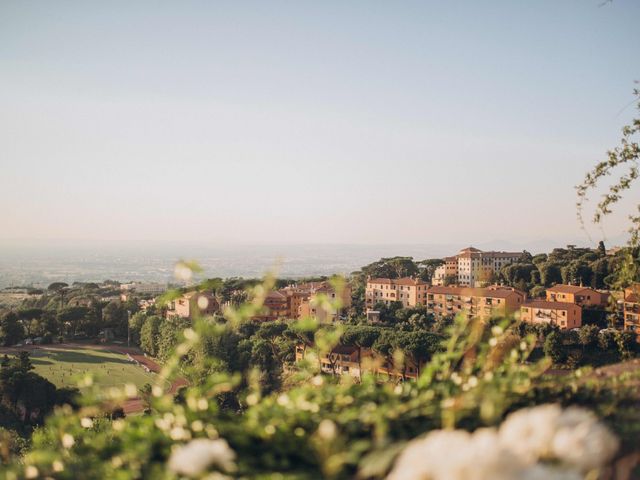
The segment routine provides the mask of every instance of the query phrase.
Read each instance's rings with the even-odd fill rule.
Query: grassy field
[[[147,383],[153,383],[155,379],[154,375],[145,371],[142,367],[129,361],[125,355],[104,350],[85,348],[55,348],[40,348],[31,352],[31,359],[35,368],[35,372],[44,377],[59,387],[76,387],[79,379],[88,373],[92,373],[95,384],[106,387],[115,386],[121,386],[129,382],[139,387]]]

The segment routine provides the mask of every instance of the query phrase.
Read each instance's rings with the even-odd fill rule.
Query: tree
[[[140,346],[145,352],[154,357],[158,354],[159,335],[160,327],[162,320],[160,317],[155,316],[151,316],[146,318],[140,332]]]
[[[23,327],[20,323],[17,314],[13,312],[9,312],[4,315],[0,321],[0,342],[5,346],[10,346],[15,344],[22,340],[24,335],[24,331]]]
[[[557,331],[552,331],[546,338],[543,349],[546,356],[550,357],[554,364],[561,364],[566,357],[566,353],[564,349],[563,342],[561,336]]]
[[[616,342],[618,349],[619,354],[621,359],[626,359],[630,357],[637,347],[636,336],[635,332],[627,331],[617,331],[616,334]]]
[[[582,346],[583,350],[589,351],[594,349],[598,344],[599,328],[595,325],[584,325],[579,329],[578,334],[579,341]]]
[[[50,284],[46,289],[52,292],[58,292],[70,286],[66,283],[62,282],[55,282]]]
[[[560,266],[555,263],[547,261],[539,266],[540,275],[542,284],[547,287],[563,282]]]
[[[102,313],[103,326],[114,329],[117,335],[122,336],[126,336],[127,332],[128,319],[127,308],[119,301],[115,300],[110,302],[103,308]]]
[[[342,335],[341,342],[343,345],[354,346],[358,348],[358,366],[361,376],[362,372],[362,348],[371,348],[379,336],[381,331],[381,327],[363,325],[359,325],[346,328]]]
[[[578,199],[577,204],[577,214],[580,221],[584,226],[583,212],[585,204],[588,200],[589,193],[597,189],[601,181],[619,170],[623,169],[616,182],[608,188],[608,192],[603,195],[601,200],[596,206],[592,219],[593,224],[599,224],[603,218],[611,213],[613,208],[622,198],[624,193],[630,189],[639,176],[638,162],[640,158],[640,146],[638,139],[640,132],[640,115],[622,128],[622,135],[619,145],[607,152],[607,158],[599,162],[586,175],[582,183],[576,187]],[[629,231],[631,235],[625,254],[625,262],[616,279],[617,286],[625,286],[631,282],[640,280],[640,264],[636,261],[638,257],[637,249],[640,245],[640,214],[629,216],[631,224]],[[633,92],[637,109],[640,113],[640,89],[635,88]],[[637,209],[640,213],[640,204]]]
[[[416,276],[419,274],[419,270],[412,257],[398,257],[383,258],[366,266],[361,269],[365,276],[370,276],[376,278],[398,278],[410,276]]]
[[[435,272],[436,268],[444,264],[444,261],[441,259],[427,259],[422,261],[417,264],[420,270],[420,277],[423,281],[430,282],[432,279]]]
[[[597,251],[598,255],[601,257],[606,257],[606,248],[603,240],[600,240],[598,244]]]
[[[140,345],[140,338],[141,330],[146,320],[147,316],[144,312],[138,312],[131,316],[129,323],[129,328],[130,336],[132,343],[136,345]]]

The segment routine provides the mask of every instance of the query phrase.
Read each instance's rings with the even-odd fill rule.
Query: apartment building
[[[281,319],[297,319],[312,316],[323,322],[335,322],[341,313],[345,309],[351,306],[351,287],[347,283],[340,292],[336,292],[335,288],[327,281],[290,285],[277,291],[271,292],[267,295],[264,304],[264,313],[253,318],[257,320],[266,321]],[[339,296],[341,306],[340,310],[333,308],[327,308],[329,305],[321,305],[320,299],[321,295],[334,302]]]
[[[367,279],[365,294],[365,307],[370,310],[378,303],[382,303],[388,305],[394,302],[401,302],[404,308],[413,307],[426,304],[426,296],[428,283],[416,278],[410,277],[398,278],[400,279],[378,278],[371,278]]]
[[[445,286],[448,282],[453,283],[457,283],[458,267],[458,258],[455,256],[451,257],[445,257],[443,260],[443,264],[436,268],[433,275],[432,280],[432,284],[438,286]]]
[[[526,298],[525,293],[513,288],[494,285],[486,288],[451,286],[432,286],[427,289],[427,310],[437,318],[465,314],[472,318],[487,319],[498,316],[507,316],[519,310]]]
[[[572,303],[584,307],[596,307],[605,308],[608,303],[609,294],[604,292],[600,292],[590,288],[563,284],[559,284],[546,289],[546,300],[552,302],[561,302]]]
[[[166,314],[167,318],[173,318],[178,317],[192,319],[198,316],[205,316],[212,315],[220,310],[218,302],[213,295],[205,292],[200,292],[192,291],[184,294],[179,298],[171,302],[168,307]]]
[[[624,290],[624,301],[623,305],[624,325],[624,330],[635,332],[637,336],[637,340],[640,341],[640,283],[636,283]]]
[[[279,291],[272,291],[267,294],[264,301],[262,311],[261,313],[253,317],[253,320],[262,321],[274,321],[280,319],[285,319],[289,318],[289,308],[287,300],[287,296]]]
[[[446,278],[451,278],[455,279],[454,283],[461,286],[479,287],[489,284],[495,278],[493,278],[504,266],[519,261],[522,256],[522,252],[512,252],[482,251],[473,247],[467,247],[459,252],[456,256],[445,258],[445,263],[435,270],[433,284],[437,286],[443,286]]]
[[[541,300],[531,300],[522,305],[520,312],[520,317],[522,321],[533,323],[548,323],[559,326],[562,330],[569,329],[578,328],[582,326],[582,307],[575,303]]]
[[[292,285],[280,290],[280,292],[286,295],[288,299],[289,311],[290,318],[302,318],[308,316],[315,316],[321,321],[335,321],[343,310],[351,306],[351,285],[345,284],[340,292],[337,292],[330,282],[326,281],[320,282],[310,282]],[[332,307],[329,312],[326,308],[321,308],[319,300],[321,295],[332,302],[340,300],[340,312]]]
[[[392,360],[384,359],[369,348],[360,348],[353,346],[344,346],[340,345],[333,348],[331,352],[320,356],[320,366],[322,372],[335,375],[349,375],[360,380],[363,374],[371,373],[393,381],[404,379],[417,379],[423,365],[417,365],[409,358],[405,358],[404,365],[394,365]],[[307,350],[303,345],[296,345],[296,361],[300,361],[305,357]]]

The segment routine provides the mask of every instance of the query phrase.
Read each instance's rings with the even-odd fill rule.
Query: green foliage
[[[554,331],[549,334],[546,338],[544,345],[544,351],[545,355],[549,357],[556,364],[562,363],[566,359],[567,353],[563,345],[562,338],[560,333]]]
[[[162,322],[162,318],[155,316],[150,316],[145,319],[140,331],[140,347],[147,353],[153,357],[158,356],[160,335],[160,326]]]
[[[0,319],[0,342],[5,346],[14,345],[23,339],[24,333],[24,329],[18,319],[18,315],[10,311],[3,315],[2,319]]]

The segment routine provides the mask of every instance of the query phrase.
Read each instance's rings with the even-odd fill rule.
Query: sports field
[[[100,349],[68,347],[61,347],[39,348],[31,351],[31,360],[35,368],[35,372],[44,377],[59,387],[76,387],[79,380],[89,373],[93,376],[94,384],[105,387],[116,386],[121,386],[127,383],[131,383],[139,387],[147,383],[154,383],[155,375],[145,371],[143,367],[128,360],[127,356],[120,353]]]

